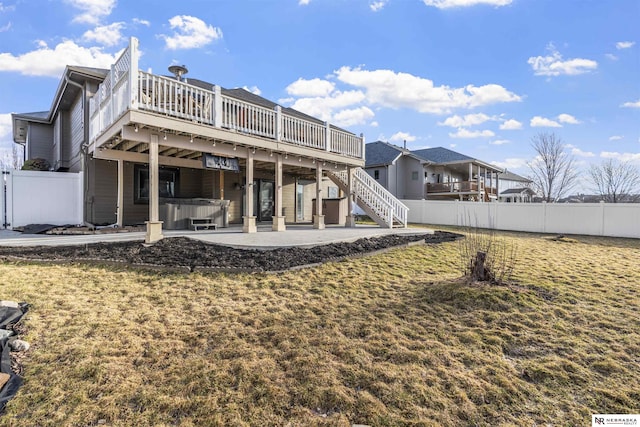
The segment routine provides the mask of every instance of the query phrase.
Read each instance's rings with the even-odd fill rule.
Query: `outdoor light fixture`
[[[214,140],[212,143],[213,148],[214,147],[216,146],[216,142]]]
[[[303,161],[302,160],[301,156],[300,158],[299,156],[299,162]]]
[[[255,154],[256,153],[256,149],[254,148],[253,147],[252,154]]]
[[[234,152],[235,151],[236,151],[237,148],[235,144],[233,147]]]
[[[323,162],[322,166],[326,166],[326,161],[323,161]]]
[[[334,167],[336,170],[338,167],[337,162]]]
[[[312,162],[314,165],[316,163],[316,159],[313,159]]]
[[[136,132],[136,134],[139,130],[138,125],[135,125],[134,128],[134,132]]]
[[[273,157],[273,151],[270,152],[270,157]]]
[[[166,141],[168,137],[167,138],[167,134],[165,131],[163,139]]]
[[[288,159],[288,154],[285,154],[285,159]]]
[[[192,136],[191,134],[189,142],[192,143],[194,142],[193,134]]]

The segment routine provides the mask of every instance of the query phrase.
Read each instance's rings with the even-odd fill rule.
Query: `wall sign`
[[[239,172],[240,170],[239,166],[238,159],[212,155],[213,154],[203,153],[202,159],[203,161],[203,167],[207,169],[223,170],[230,171]]]

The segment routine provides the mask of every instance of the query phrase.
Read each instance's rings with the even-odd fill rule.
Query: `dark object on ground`
[[[0,412],[2,412],[6,404],[17,392],[22,383],[22,378],[13,371],[12,366],[12,362],[10,344],[11,341],[15,340],[15,337],[5,337],[0,340],[0,373],[7,374],[3,376],[7,382],[0,388]],[[28,304],[19,302],[18,307],[0,306],[0,329],[13,330],[13,326],[17,323],[28,310]],[[8,374],[8,380],[6,377]]]
[[[41,234],[45,233],[50,230],[55,228],[59,226],[48,224],[30,224],[23,227],[19,230],[17,231],[22,231],[23,234]]]
[[[76,262],[89,261],[93,262],[100,261],[177,268],[193,271],[198,268],[206,268],[236,271],[281,271],[296,267],[325,262],[330,260],[359,255],[423,240],[427,243],[441,243],[455,240],[462,236],[453,233],[436,231],[435,234],[394,235],[372,238],[365,238],[352,242],[335,243],[307,248],[289,247],[269,250],[239,249],[207,243],[183,237],[166,238],[150,246],[145,246],[139,242],[96,243],[87,245],[47,247],[0,247],[0,256],[30,260],[54,260]]]

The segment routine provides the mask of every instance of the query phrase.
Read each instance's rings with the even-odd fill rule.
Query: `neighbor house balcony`
[[[129,48],[125,50],[95,94],[90,100],[90,137],[91,149],[113,144],[112,139],[122,126],[138,124],[164,132],[186,136],[191,139],[201,137],[207,140],[227,140],[234,133],[254,138],[253,142],[245,137],[243,145],[331,161],[342,159],[349,164],[360,166],[364,158],[364,138],[296,111],[276,105],[272,108],[235,97],[228,91],[215,84],[203,89],[201,80],[197,86],[184,81],[179,77],[166,77],[138,70],[137,40],[132,39]],[[225,132],[210,133],[211,129]],[[121,120],[128,112],[129,118]]]
[[[430,196],[438,196],[456,198],[462,197],[467,199],[471,196],[481,196],[486,201],[497,197],[497,189],[494,187],[486,186],[484,182],[480,180],[481,181],[462,181],[443,183],[427,183],[425,187],[425,193],[427,198]]]

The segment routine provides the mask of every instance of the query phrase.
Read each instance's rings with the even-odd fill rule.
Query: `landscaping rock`
[[[26,351],[30,348],[30,344],[28,342],[21,340],[17,339],[9,342],[9,347],[10,347],[12,351]]]

